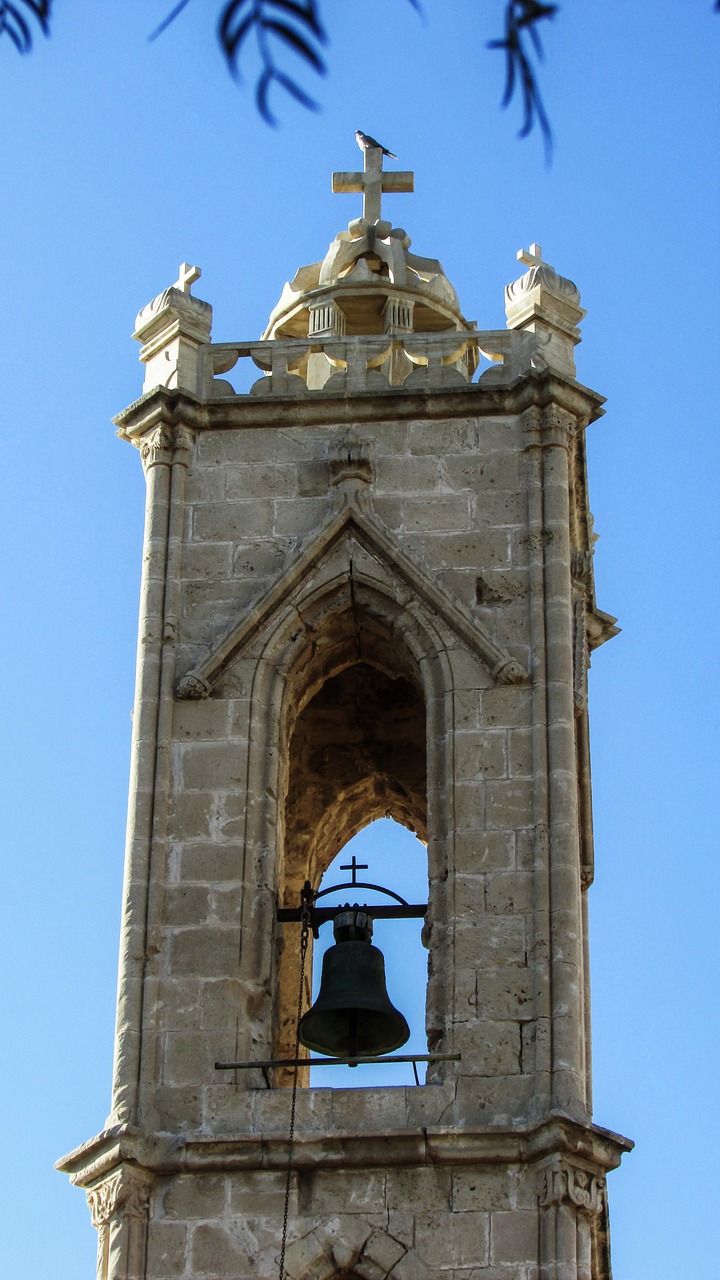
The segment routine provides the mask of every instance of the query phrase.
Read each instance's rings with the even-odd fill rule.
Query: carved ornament
[[[599,1214],[605,1209],[606,1199],[606,1177],[566,1163],[560,1163],[543,1171],[540,1201],[542,1207],[565,1204],[569,1204],[589,1214]]]
[[[154,465],[170,465],[174,462],[178,462],[185,466],[189,465],[190,456],[194,443],[194,435],[186,426],[181,425],[173,427],[163,424],[138,440],[133,441],[140,450],[143,467],[146,473]]]
[[[145,1219],[148,1215],[152,1185],[147,1176],[128,1166],[124,1166],[97,1186],[87,1190],[86,1195],[94,1228],[98,1228],[116,1217]]]

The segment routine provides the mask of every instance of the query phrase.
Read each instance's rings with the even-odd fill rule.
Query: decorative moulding
[[[516,661],[504,646],[496,642],[460,602],[451,598],[396,542],[375,515],[360,510],[353,502],[333,516],[276,580],[272,587],[204,662],[180,679],[177,689],[178,698],[193,699],[206,697],[227,667],[232,664],[251,641],[287,603],[303,591],[310,576],[338,546],[355,541],[377,560],[387,573],[411,590],[432,616],[441,618],[457,638],[472,652],[477,655],[499,684],[523,684],[528,678],[523,665]]]

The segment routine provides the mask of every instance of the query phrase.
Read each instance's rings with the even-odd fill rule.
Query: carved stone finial
[[[172,287],[177,289],[184,293],[190,293],[192,283],[201,277],[202,271],[200,267],[184,262],[180,264],[178,279]]]
[[[517,259],[530,268],[520,279],[507,286],[505,293],[507,323],[509,328],[528,330],[544,338],[542,354],[547,364],[572,377],[575,373],[574,347],[580,340],[579,323],[586,313],[580,304],[580,293],[572,281],[563,277],[543,260],[541,246],[534,242],[528,250],[518,250]]]

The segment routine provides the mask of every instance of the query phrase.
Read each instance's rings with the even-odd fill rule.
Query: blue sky
[[[15,1280],[93,1276],[95,1242],[83,1196],[52,1170],[53,1160],[102,1128],[108,1108],[144,486],[138,455],[116,439],[109,419],[141,393],[141,374],[131,333],[136,312],[174,279],[183,259],[204,268],[195,292],[215,306],[215,340],[254,339],[296,267],[319,259],[333,235],[357,214],[356,197],[331,195],[329,173],[357,166],[356,126],[382,139],[416,175],[416,194],[387,197],[390,216],[408,229],[417,253],[440,258],[468,316],[485,329],[504,325],[503,287],[518,274],[515,251],[537,240],[551,264],[578,283],[586,309],[577,376],[608,398],[607,416],[588,431],[591,501],[596,519],[598,604],[619,617],[623,634],[596,653],[591,678],[597,877],[591,891],[596,1119],[638,1142],[610,1183],[615,1280],[664,1280],[716,1274],[715,1207],[718,841],[712,796],[717,794],[717,276],[718,140],[717,57],[720,22],[709,0],[566,2],[545,36],[544,99],[557,136],[553,164],[546,169],[539,137],[517,141],[518,107],[501,112],[503,60],[483,47],[501,27],[497,0],[426,0],[424,24],[405,0],[322,0],[331,38],[328,79],[313,86],[324,107],[317,115],[278,97],[281,127],[270,131],[223,68],[212,34],[219,0],[195,0],[161,40],[146,42],[171,0],[68,0],[58,5],[51,38],[22,60],[0,39],[2,283],[1,331],[4,522],[5,853],[2,1095],[5,1103],[3,1272]]]

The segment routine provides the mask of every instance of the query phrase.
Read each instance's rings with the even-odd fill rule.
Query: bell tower
[[[140,451],[147,492],[112,1111],[103,1131],[58,1164],[86,1193],[99,1238],[97,1280],[611,1280],[605,1177],[632,1144],[592,1120],[587,903],[594,872],[586,684],[590,653],[618,630],[596,604],[584,430],[601,415],[602,398],[576,380],[574,354],[583,312],[576,286],[544,262],[538,245],[517,255],[528,270],[506,290],[507,329],[483,331],[467,320],[438,260],[414,255],[408,234],[382,217],[383,192],[413,190],[413,174],[383,171],[383,152],[370,147],[361,172],[333,174],[335,193],[362,193],[363,212],[335,237],[322,261],[297,270],[258,341],[213,342],[210,305],[191,293],[200,270],[183,263],[178,280],[140,312],[135,329],[146,374],[141,398],[117,417],[118,434]],[[363,1056],[361,993],[378,982],[361,967],[333,980],[325,1017],[308,1021],[313,928],[322,923],[317,890],[331,860],[362,827],[387,813],[416,833],[427,849],[427,901],[417,906],[428,956],[426,1047],[419,1084],[342,1089],[309,1086],[308,1052]],[[370,952],[362,899],[334,922],[339,944]],[[354,1000],[350,1041],[336,1018],[347,980]],[[373,1051],[405,1034],[394,1020]],[[248,391],[238,390],[248,366],[258,375]]]

